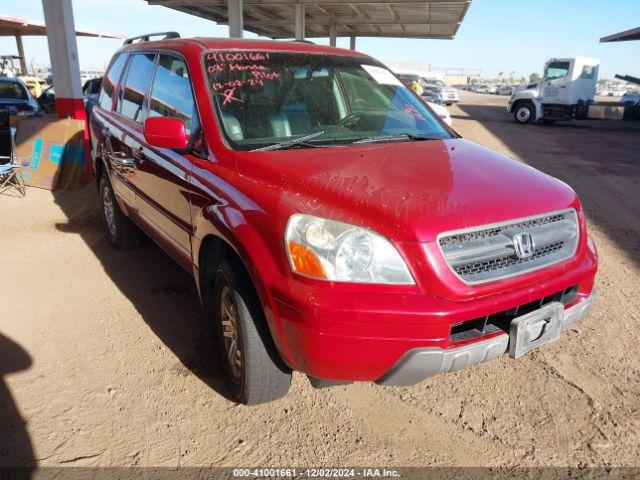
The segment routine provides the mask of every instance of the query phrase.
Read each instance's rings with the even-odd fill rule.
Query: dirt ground
[[[0,195],[0,279],[0,465],[37,462],[41,466],[205,466],[473,466],[640,466],[640,212],[640,126],[609,122],[573,122],[549,126],[516,126],[504,109],[507,98],[463,93],[461,104],[451,107],[455,128],[466,137],[500,151],[566,181],[581,195],[600,254],[596,308],[586,320],[565,332],[561,340],[516,361],[505,356],[493,362],[433,378],[411,388],[384,388],[371,384],[357,384],[315,391],[304,377],[296,373],[290,394],[281,401],[258,407],[237,406],[226,398],[220,368],[212,349],[211,327],[200,312],[191,278],[150,241],[135,251],[114,251],[102,236],[95,188],[56,194],[31,188],[26,199]]]

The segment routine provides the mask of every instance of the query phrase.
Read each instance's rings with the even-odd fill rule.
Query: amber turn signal
[[[328,277],[317,255],[311,250],[304,246],[290,240],[288,243],[289,252],[293,268],[297,273],[316,278],[327,279]]]

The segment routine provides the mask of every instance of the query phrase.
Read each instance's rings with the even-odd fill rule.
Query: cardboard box
[[[76,188],[82,186],[82,174],[85,160],[84,121],[79,120],[48,118],[23,118],[15,122],[17,128],[16,139],[16,150],[26,185],[52,190],[56,189],[60,185],[65,188]]]

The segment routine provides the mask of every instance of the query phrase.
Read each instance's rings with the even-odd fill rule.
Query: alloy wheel
[[[109,234],[113,237],[115,237],[116,233],[115,210],[111,194],[110,193],[109,188],[105,186],[102,192],[102,197],[103,213],[106,224]]]
[[[236,379],[241,378],[242,372],[242,352],[240,342],[238,311],[233,292],[229,286],[225,285],[221,290],[220,309],[223,339],[224,340],[225,354],[227,358],[231,372]]]

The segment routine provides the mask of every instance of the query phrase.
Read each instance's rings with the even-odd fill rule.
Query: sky
[[[434,40],[361,38],[357,40],[357,49],[387,63],[394,62],[430,64],[433,69],[454,68],[479,69],[483,78],[496,78],[499,72],[527,78],[533,72],[541,73],[546,60],[553,57],[583,55],[597,58],[601,60],[600,78],[612,78],[617,73],[640,76],[640,41],[599,44],[601,37],[640,26],[640,0],[473,0],[455,40]],[[159,6],[150,6],[143,0],[73,0],[76,27],[132,36],[150,32],[173,30],[178,31],[183,37],[194,36],[228,37],[228,27]],[[123,41],[80,37],[77,42],[81,69],[104,68]],[[42,0],[0,0],[0,14],[43,21]],[[24,44],[27,61],[34,59],[39,64],[49,65],[47,41],[45,37],[24,37]],[[14,38],[0,37],[0,54],[17,54]],[[338,46],[348,48],[348,38],[338,38]],[[315,43],[328,44],[328,39],[313,39]],[[247,32],[246,37],[251,38],[256,36]]]

